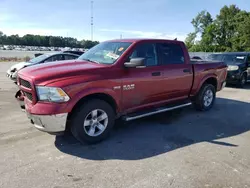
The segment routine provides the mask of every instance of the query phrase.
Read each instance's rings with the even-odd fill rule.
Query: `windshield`
[[[246,58],[248,57],[246,55],[234,54],[226,54],[225,56],[224,54],[223,61],[225,62],[229,62],[240,63],[244,63]]]
[[[103,42],[95,46],[90,49],[85,53],[78,58],[78,59],[83,60],[85,60],[98,63],[107,64],[113,64],[124,52],[132,43],[126,42]]]
[[[29,63],[38,63],[44,60],[50,56],[49,54],[45,54],[38,56],[30,60]]]
[[[212,54],[207,57],[208,60],[217,61],[222,61],[223,57],[223,55],[221,54]]]

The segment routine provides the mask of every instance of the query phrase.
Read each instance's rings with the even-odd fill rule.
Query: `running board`
[[[124,119],[126,121],[130,121],[141,118],[149,116],[160,113],[170,111],[181,108],[192,105],[192,103],[190,102],[188,103],[187,103],[176,106],[171,107],[159,108],[155,110],[149,112],[138,114],[140,115],[130,116],[125,116]]]

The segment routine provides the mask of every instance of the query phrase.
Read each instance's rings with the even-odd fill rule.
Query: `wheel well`
[[[216,91],[217,89],[217,79],[212,77],[210,78],[209,78],[203,83],[206,84],[210,84],[214,86]]]
[[[84,97],[77,102],[69,114],[67,120],[71,121],[70,120],[71,118],[74,113],[81,107],[83,103],[89,100],[95,99],[99,99],[104,101],[111,105],[114,110],[115,114],[117,111],[117,105],[114,99],[109,95],[101,93],[94,93],[96,94],[91,94]]]

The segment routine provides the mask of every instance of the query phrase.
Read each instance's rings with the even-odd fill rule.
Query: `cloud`
[[[145,31],[131,30],[111,29],[102,28],[104,29],[100,29],[100,31],[105,32],[114,32],[122,34],[126,37],[126,34],[130,36],[128,37],[148,38],[165,39],[173,39],[177,38],[179,40],[184,41],[187,35],[186,33],[180,33],[176,32],[172,33],[165,33],[149,31]]]

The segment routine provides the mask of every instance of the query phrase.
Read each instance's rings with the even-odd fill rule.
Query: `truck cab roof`
[[[145,41],[146,42],[148,41],[153,42],[151,41],[160,42],[171,42],[184,43],[181,41],[175,40],[161,39],[145,38],[129,38],[125,39],[115,39],[107,41],[105,42],[130,42],[132,43],[137,42],[141,42]]]

